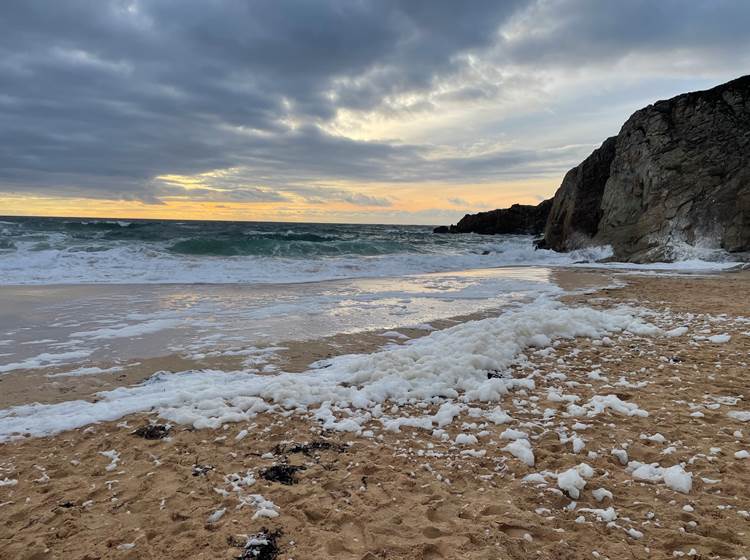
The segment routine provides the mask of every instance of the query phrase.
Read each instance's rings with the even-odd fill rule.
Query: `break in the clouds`
[[[750,61],[750,3],[743,0],[650,1],[542,0],[533,1],[341,0],[211,0],[5,0],[0,18],[0,193],[138,200],[155,204],[171,196],[200,201],[340,203],[388,209],[398,198],[398,184],[455,184],[458,202],[461,185],[558,177],[616,129],[631,111],[657,98],[708,86],[744,73]],[[388,192],[360,191],[356,185],[390,184]]]

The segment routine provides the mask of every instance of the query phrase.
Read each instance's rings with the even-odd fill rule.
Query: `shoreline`
[[[548,269],[562,272],[683,275],[709,275],[742,272],[750,269],[750,263],[742,261],[712,261],[696,260],[689,261],[659,262],[655,263],[605,262],[556,263],[552,262],[504,263],[483,267],[449,269],[445,270],[408,272],[397,277],[414,277],[434,275],[451,274],[461,275],[466,273],[512,269]],[[162,280],[131,282],[94,281],[80,282],[47,282],[5,283],[0,285],[0,289],[20,290],[29,289],[54,289],[63,291],[92,288],[99,289],[113,288],[182,287],[207,287],[240,288],[248,285],[269,288],[275,287],[279,288],[363,280],[385,280],[396,276],[359,276],[355,275],[300,281],[277,282],[254,280],[250,283],[244,280],[221,282],[166,282]]]
[[[181,352],[170,352],[160,355],[140,355],[137,350],[126,360],[88,360],[84,363],[52,365],[41,369],[22,369],[0,374],[0,410],[10,407],[35,402],[51,404],[79,398],[92,398],[96,392],[138,384],[160,371],[175,372],[205,369],[227,371],[241,371],[249,367],[242,363],[253,355],[243,354],[243,348],[238,348],[234,357],[217,349],[200,358]],[[440,330],[459,323],[496,316],[522,300],[472,313],[456,315],[430,320],[430,329],[398,326],[394,329],[407,338],[384,336],[391,328],[344,333],[298,340],[269,340],[264,346],[279,349],[265,356],[268,363],[278,370],[294,373],[304,372],[312,362],[346,354],[364,354],[373,352],[388,343],[399,344],[427,335],[433,330]],[[550,270],[551,283],[566,291],[598,289],[613,282],[614,274],[606,271],[567,269]],[[77,293],[85,293],[86,286],[36,286],[28,287],[33,297],[49,297],[51,305]],[[66,373],[80,368],[113,369],[111,373],[100,373],[66,376]],[[120,286],[101,286],[103,293],[120,293]],[[151,285],[123,285],[133,288],[135,293]],[[6,287],[0,285],[0,298],[8,299]],[[258,359],[264,359],[263,347],[258,347]],[[156,332],[150,338],[158,341],[163,334]],[[469,273],[493,272],[480,269]]]
[[[674,552],[737,559],[750,545],[750,499],[744,491],[750,481],[749,462],[734,455],[750,448],[750,426],[726,413],[750,409],[744,394],[750,345],[750,272],[704,276],[632,276],[624,286],[562,297],[565,306],[607,309],[635,304],[649,310],[646,318],[667,330],[687,326],[688,333],[672,336],[630,335],[562,340],[549,348],[525,352],[528,361],[512,366],[515,374],[534,374],[535,387],[512,391],[499,402],[510,419],[496,424],[485,415],[498,403],[473,402],[443,428],[447,440],[428,430],[404,425],[394,432],[373,419],[362,427],[375,431],[372,437],[325,429],[308,413],[258,414],[254,419],[207,430],[175,424],[167,439],[148,441],[132,435],[134,429],[156,419],[151,414],[137,414],[44,438],[32,438],[1,444],[0,480],[16,480],[0,487],[0,548],[15,558],[233,558],[242,553],[243,535],[279,529],[280,558],[524,558],[593,557],[674,558]],[[658,481],[639,480],[610,450],[623,449],[631,462],[682,465],[692,476],[692,488],[684,494]],[[569,415],[571,405],[582,405],[597,395],[610,394],[649,413],[648,417],[607,410],[588,418]],[[562,473],[585,462],[594,470],[575,501],[550,473]],[[525,432],[536,459],[531,467],[504,449],[521,438],[517,432]],[[293,466],[295,485],[263,480],[262,472],[275,465]],[[334,447],[305,453],[292,453],[290,443],[327,442]],[[251,495],[261,495],[279,515],[258,516]],[[403,404],[401,414],[423,415],[437,410]],[[692,337],[728,333],[732,339],[718,344]],[[613,494],[598,501],[591,492],[600,487]],[[235,472],[244,477],[244,485],[231,477]],[[556,413],[547,418],[539,413],[548,409]],[[608,522],[610,506],[617,516]],[[223,509],[215,523],[208,519]]]

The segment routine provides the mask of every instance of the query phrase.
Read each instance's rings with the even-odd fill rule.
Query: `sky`
[[[750,2],[743,0],[631,0],[620,2],[593,0],[335,0],[4,0],[0,17],[0,215],[32,215],[434,224],[454,223],[464,214],[519,203],[534,204],[553,195],[566,171],[577,164],[641,106],[687,91],[704,89],[750,72]]]

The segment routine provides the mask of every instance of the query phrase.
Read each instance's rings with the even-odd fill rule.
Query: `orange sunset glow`
[[[357,205],[343,201],[331,201],[312,203],[297,195],[284,202],[206,202],[190,200],[190,195],[164,197],[158,204],[134,200],[117,200],[39,196],[0,196],[0,214],[22,216],[95,217],[183,220],[272,221],[300,222],[395,223],[432,224],[457,220],[468,211],[482,211],[515,203],[535,204],[553,194],[559,180],[547,179],[536,181],[520,181],[502,184],[468,185],[462,186],[460,200],[455,198],[456,186],[448,184],[412,185],[372,185],[355,191],[376,195],[388,192],[390,204],[386,207]]]

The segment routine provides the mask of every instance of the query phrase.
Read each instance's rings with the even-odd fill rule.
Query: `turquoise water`
[[[427,226],[193,221],[111,220],[60,218],[15,218],[0,218],[0,284],[145,283],[291,283],[362,277],[396,277],[404,275],[514,265],[561,265],[598,257],[600,253],[563,255],[549,251],[534,251],[532,237],[526,236],[437,235]]]
[[[52,248],[60,250],[101,251],[132,244],[180,255],[213,256],[221,257],[246,255],[306,258],[333,255],[381,255],[403,252],[430,253],[455,244],[456,239],[433,235],[431,226],[415,226],[275,223],[198,221],[116,220],[50,218],[0,218],[0,250],[13,251],[19,243],[31,242],[38,251]],[[467,245],[481,244],[479,239]]]

